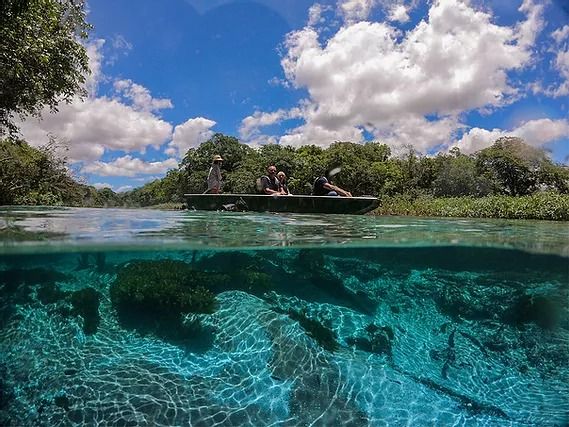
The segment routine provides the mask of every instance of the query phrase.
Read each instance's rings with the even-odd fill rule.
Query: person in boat
[[[222,182],[221,167],[223,160],[220,155],[214,155],[212,165],[210,168],[207,179],[207,183],[208,187],[205,193],[215,194],[219,194],[221,192]]]
[[[291,195],[287,185],[287,178],[286,174],[282,171],[277,172],[277,179],[279,180],[282,194]]]
[[[313,188],[312,195],[317,196],[335,196],[352,197],[352,193],[332,184],[331,179],[333,175],[332,172],[328,172],[325,176],[321,176],[316,179],[314,183]],[[330,179],[326,178],[330,176]]]
[[[284,194],[282,191],[280,182],[277,177],[277,168],[273,165],[269,165],[267,169],[267,175],[262,176],[260,179],[260,188],[262,193],[268,195],[280,195]]]

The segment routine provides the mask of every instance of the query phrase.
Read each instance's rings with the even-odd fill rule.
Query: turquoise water
[[[225,426],[566,426],[569,422],[569,223],[354,216],[334,216],[79,209],[0,209],[0,425]]]

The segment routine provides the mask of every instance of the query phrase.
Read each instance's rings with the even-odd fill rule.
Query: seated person
[[[281,193],[287,195],[291,195],[287,185],[287,179],[286,174],[282,171],[281,171],[277,173],[277,177],[280,183],[281,191]]]
[[[270,165],[267,169],[267,175],[261,177],[260,181],[261,193],[269,195],[278,195],[282,194],[280,183],[276,176],[277,171],[275,165]]]
[[[321,176],[315,180],[313,187],[312,195],[319,196],[335,196],[352,197],[351,193],[340,188],[334,185],[324,176]]]

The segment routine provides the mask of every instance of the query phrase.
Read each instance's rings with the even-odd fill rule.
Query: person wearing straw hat
[[[221,166],[223,160],[220,155],[214,155],[212,165],[210,168],[207,179],[207,183],[208,187],[205,193],[217,194],[221,192],[222,183]]]

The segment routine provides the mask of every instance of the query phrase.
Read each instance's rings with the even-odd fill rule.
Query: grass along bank
[[[473,197],[461,197],[439,198],[426,196],[414,197],[407,195],[401,195],[389,197],[382,197],[380,207],[372,212],[377,215],[400,215],[446,217],[492,218],[550,220],[561,221],[569,221],[569,195],[553,193],[537,193],[532,195],[515,197],[511,196],[496,195],[477,198]]]

